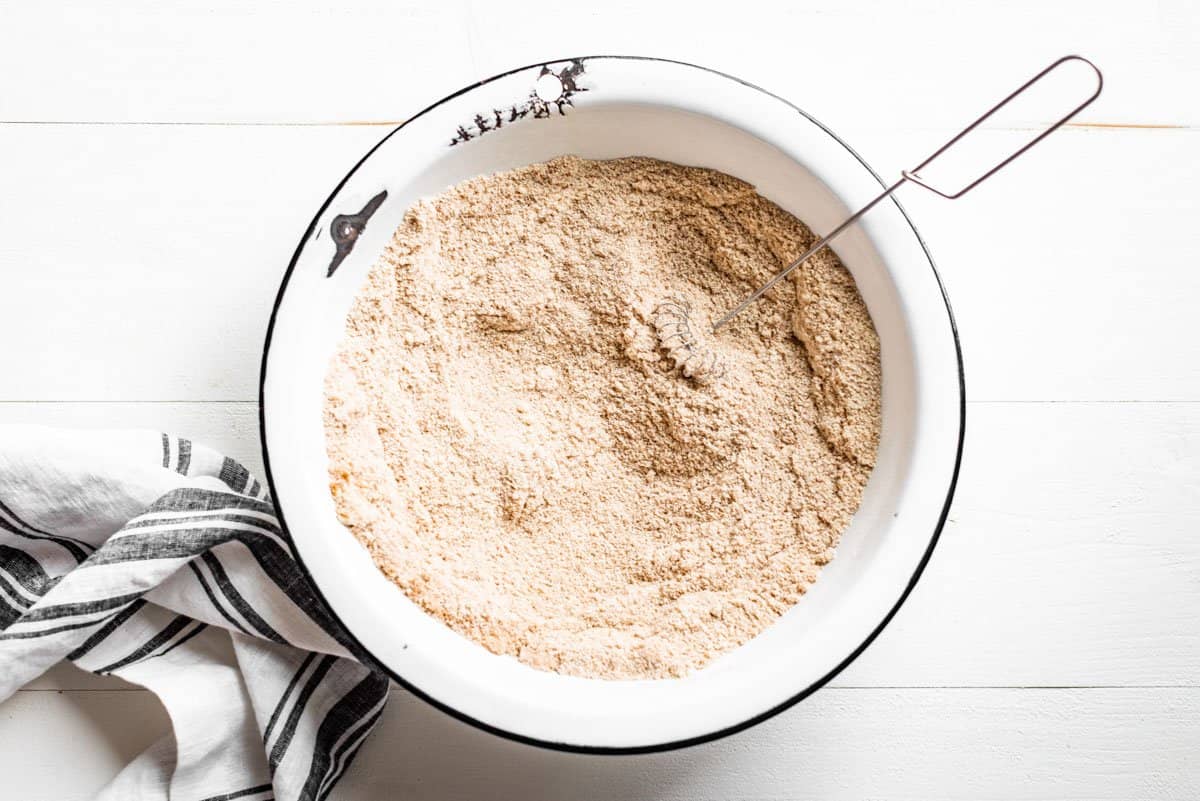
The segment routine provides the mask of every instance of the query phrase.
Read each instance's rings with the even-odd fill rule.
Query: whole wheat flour
[[[643,678],[683,676],[756,635],[798,601],[829,559],[860,498],[875,458],[880,420],[879,340],[851,277],[828,250],[810,261],[712,340],[728,373],[709,386],[682,378],[656,344],[653,309],[666,295],[688,298],[701,321],[710,320],[806,248],[814,237],[805,225],[730,175],[642,158],[597,162],[568,157],[466,182],[412,207],[357,297],[326,381],[325,419],[331,488],[341,520],[370,551],[379,568],[431,615],[492,651],[546,670],[586,677]]]

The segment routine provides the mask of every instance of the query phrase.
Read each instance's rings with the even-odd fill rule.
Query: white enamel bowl
[[[596,159],[638,155],[718,169],[743,179],[818,231],[828,230],[881,189],[879,180],[849,147],[805,113],[774,95],[720,73],[676,62],[626,57],[590,57],[519,69],[482,82],[440,101],[388,134],[349,174],[312,221],[283,280],[267,337],[261,384],[262,429],[269,484],[304,567],[321,595],[355,640],[399,682],[451,714],[506,737],[553,747],[593,752],[649,751],[697,743],[745,728],[807,696],[852,661],[888,622],[921,573],[945,520],[957,475],[964,424],[964,391],[960,356],[951,312],[925,246],[897,203],[886,201],[836,241],[835,249],[856,280],[881,337],[883,375],[883,428],[877,466],[835,557],[802,601],[760,636],[685,679],[633,681],[588,680],[541,672],[489,652],[422,612],[377,570],[366,552],[337,520],[328,487],[322,418],[322,380],[356,290],[410,203],[468,178],[569,154]],[[357,214],[384,190],[388,193],[331,277],[336,238],[349,239],[363,219],[334,217]]]

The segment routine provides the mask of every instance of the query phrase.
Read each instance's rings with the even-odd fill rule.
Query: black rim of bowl
[[[486,732],[521,743],[571,753],[624,755],[663,752],[711,742],[752,727],[786,710],[824,686],[861,655],[890,622],[915,587],[931,557],[945,525],[958,480],[961,465],[966,423],[965,375],[958,329],[946,290],[926,243],[904,209],[893,196],[890,200],[902,215],[922,248],[939,289],[950,324],[957,364],[959,397],[959,427],[954,466],[943,506],[926,548],[906,586],[892,607],[864,640],[825,675],[782,702],[739,723],[697,736],[658,744],[628,747],[588,746],[537,739],[496,727],[464,713],[424,692],[379,660],[355,638],[358,645],[395,681],[415,696],[453,717]],[[264,395],[271,342],[277,316],[293,272],[305,247],[322,216],[345,184],[380,147],[405,126],[435,108],[469,91],[510,75],[547,64],[575,61],[612,60],[659,62],[697,69],[735,82],[783,103],[823,131],[855,158],[882,187],[887,185],[859,154],[825,125],[786,99],[756,85],[719,71],[687,62],[643,56],[615,55],[597,55],[549,60],[515,68],[474,83],[440,99],[392,129],[349,170],[322,204],[307,227],[286,269],[273,305],[265,337],[259,380],[259,429],[266,480],[273,500],[278,498],[272,475],[266,432]],[[280,525],[289,538],[298,566],[316,594],[350,637],[355,636],[330,604],[301,557],[288,529],[281,506],[275,501]]]

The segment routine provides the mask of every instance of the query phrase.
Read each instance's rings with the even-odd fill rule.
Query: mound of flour
[[[666,295],[688,298],[702,323],[725,310],[814,240],[805,225],[727,174],[640,158],[598,162],[569,157],[466,182],[413,206],[359,292],[326,380],[325,419],[331,488],[341,520],[370,551],[379,568],[428,613],[487,648],[538,668],[586,677],[641,678],[681,676],[755,636],[797,602],[833,555],[840,534],[857,508],[877,450],[880,413],[879,341],[852,279],[829,251],[815,257],[713,339],[728,373],[710,386],[685,380],[658,349],[651,316]]]

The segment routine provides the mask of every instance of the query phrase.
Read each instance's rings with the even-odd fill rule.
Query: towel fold
[[[327,797],[381,716],[390,684],[335,620],[301,573],[265,487],[237,462],[189,440],[149,431],[72,432],[32,426],[0,426],[0,701],[64,658],[91,672],[120,677],[157,693],[169,715],[173,731],[129,764],[98,797],[115,801],[166,799],[193,801],[315,801]]]

